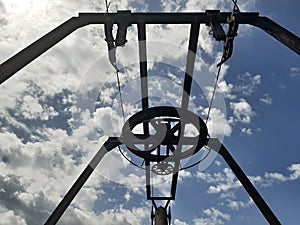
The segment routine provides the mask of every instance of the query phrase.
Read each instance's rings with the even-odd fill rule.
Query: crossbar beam
[[[217,10],[207,10],[206,12],[192,13],[168,13],[164,12],[160,13],[132,13],[129,11],[119,11],[116,13],[79,13],[79,17],[73,17],[68,20],[36,41],[19,52],[4,62],[0,66],[0,84],[8,79],[21,69],[69,35],[76,30],[82,27],[92,24],[103,24],[110,23],[119,24],[124,24],[124,20],[128,24],[189,24],[196,23],[209,25],[214,22],[228,24],[228,19],[231,15],[231,12],[221,12]],[[236,21],[240,24],[249,24],[260,28],[265,31],[279,41],[295,52],[300,55],[300,38],[273,21],[266,17],[260,17],[258,12],[243,12],[236,15]]]

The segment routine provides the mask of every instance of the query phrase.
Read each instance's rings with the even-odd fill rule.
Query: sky
[[[43,224],[93,156],[109,136],[119,136],[125,119],[141,110],[138,64],[137,27],[132,25],[128,30],[126,47],[116,49],[125,118],[122,117],[115,70],[108,61],[103,25],[90,25],[74,32],[16,74],[0,86],[0,225]],[[300,160],[297,143],[300,123],[299,116],[298,83],[300,79],[300,67],[299,56],[258,28],[241,25],[234,43],[234,54],[222,68],[215,99],[208,123],[208,129],[211,136],[220,138],[281,222],[290,225],[299,224],[300,194]],[[191,169],[180,171],[175,202],[171,203],[173,225],[242,224],[268,224],[221,156],[210,153],[206,160]],[[146,200],[144,171],[133,166],[116,149],[108,153],[57,224],[150,224],[151,202]],[[37,0],[0,0],[0,63],[4,61],[79,12],[105,12],[105,1]],[[189,25],[147,25],[147,39],[150,107],[168,105],[179,107],[187,52]],[[219,61],[224,47],[209,35],[209,28],[202,24],[200,31],[194,78],[189,109],[205,120]],[[112,0],[109,11],[114,12],[119,9],[129,9],[133,12],[202,12],[207,9],[232,10],[232,2],[228,0],[175,0],[171,1],[121,0]],[[272,19],[294,33],[300,36],[299,15],[300,2],[296,0],[250,1],[238,0],[241,11],[257,12]],[[166,194],[170,181],[159,175],[154,178],[154,184],[158,186],[157,194]],[[186,165],[204,156],[200,152],[190,161],[182,162]],[[139,160],[123,147],[126,155],[133,160]]]

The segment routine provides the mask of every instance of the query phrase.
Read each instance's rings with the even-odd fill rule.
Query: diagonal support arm
[[[71,203],[77,194],[83,186],[89,177],[102,159],[106,153],[107,153],[116,147],[121,144],[121,143],[118,138],[114,137],[110,137],[103,145],[99,150],[79,177],[58,205],[45,223],[45,225],[52,225],[56,224],[67,208]]]
[[[274,225],[278,225],[282,224],[280,222],[275,215],[261,196],[254,186],[234,159],[224,145],[220,143],[220,141],[216,138],[211,138],[208,142],[207,146],[222,156],[238,179],[251,197],[266,219],[269,223],[270,224]]]
[[[294,34],[267,17],[257,17],[248,21],[248,24],[255,26],[263,30],[274,38],[293,51],[299,55],[300,55],[300,38]]]

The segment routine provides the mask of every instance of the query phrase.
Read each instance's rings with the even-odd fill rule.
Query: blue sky
[[[114,70],[108,62],[103,27],[94,25],[79,29],[0,86],[0,207],[1,225],[42,224],[108,136],[118,136],[123,123]],[[298,149],[299,105],[298,94],[300,78],[299,56],[259,29],[241,25],[232,58],[224,65],[219,82],[216,99],[208,126],[210,134],[221,138],[229,150],[283,224],[298,225],[300,202],[300,159]],[[201,165],[180,172],[176,198],[172,205],[172,225],[239,224],[268,224],[221,157],[213,155],[208,167]],[[146,200],[144,172],[132,166],[115,149],[103,161],[61,219],[59,224],[150,224],[151,203]],[[4,61],[43,35],[79,12],[104,12],[104,1],[18,0],[1,0],[0,5],[0,62]],[[149,70],[151,74],[151,105],[180,105],[182,78],[180,71],[184,70],[189,26],[165,26],[153,25],[148,27]],[[201,26],[195,75],[195,85],[192,92],[195,98],[189,109],[204,118],[216,71],[216,64],[220,57],[223,47],[209,36],[207,27]],[[128,45],[117,50],[118,64],[123,67],[120,74],[126,118],[140,110],[136,40],[138,35],[133,25],[128,32]],[[135,0],[127,1],[113,0],[109,11],[113,12],[119,9],[130,9],[134,11],[203,11],[207,9],[219,9],[229,12],[232,8],[231,1],[217,0],[157,1]],[[258,11],[298,35],[300,31],[298,23],[300,3],[296,0],[252,1],[240,1],[238,3],[242,11]],[[166,189],[169,184],[160,177],[155,181]]]

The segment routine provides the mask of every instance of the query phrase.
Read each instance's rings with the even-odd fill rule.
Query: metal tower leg
[[[280,222],[272,211],[264,200],[245,174],[231,155],[224,145],[220,143],[218,139],[210,139],[207,146],[222,156],[229,166],[238,179],[251,197],[266,219],[270,224],[274,225],[278,225],[282,224]]]
[[[64,197],[45,223],[45,225],[52,225],[56,224],[67,208],[75,197],[94,170],[99,163],[101,161],[105,154],[116,147],[121,144],[117,137],[116,138],[110,137],[103,145],[99,150],[91,161],[76,181],[71,188]]]

